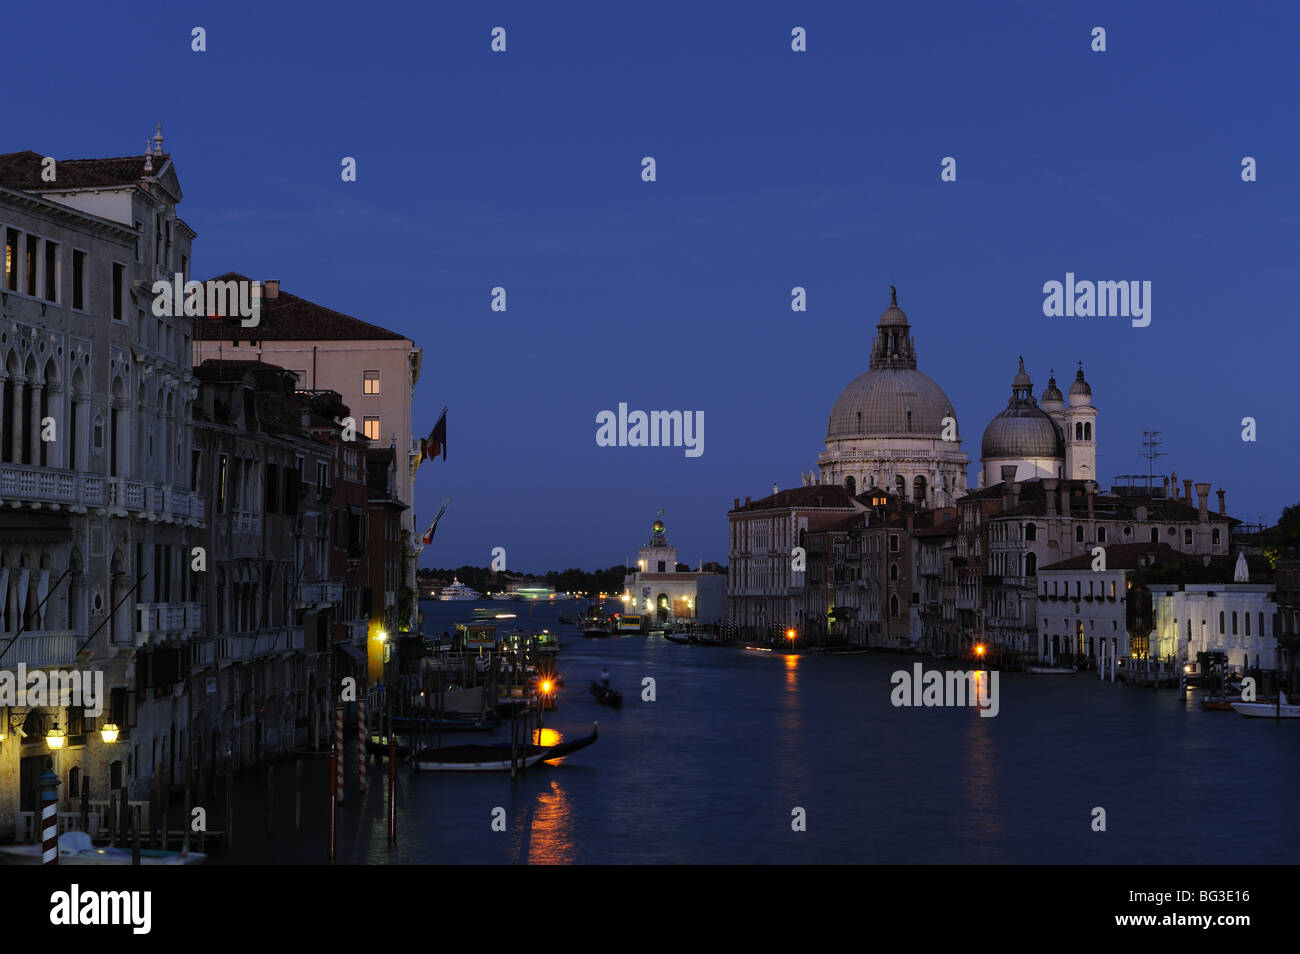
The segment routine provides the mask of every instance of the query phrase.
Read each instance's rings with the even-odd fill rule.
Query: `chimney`
[[[263,298],[266,300],[274,300],[278,298],[280,279],[268,279],[263,281]]]
[[[1176,500],[1179,499],[1178,479],[1176,471],[1171,474],[1170,482],[1172,487],[1172,499]]]
[[[1017,468],[1015,464],[1001,465],[1001,479],[1004,487],[1003,498],[1003,505],[1004,509],[1009,509],[1015,505],[1015,476]]]
[[[740,501],[738,497],[733,499],[733,510],[740,510]]]
[[[1218,499],[1218,511],[1220,515],[1226,515],[1225,490],[1221,488],[1217,491]]]
[[[1170,478],[1165,475],[1163,484],[1164,496],[1165,498],[1169,498],[1170,494]]]
[[[746,507],[750,506],[751,502],[751,498],[750,496],[746,496],[745,501],[745,505]]]
[[[1042,483],[1045,493],[1046,513],[1049,517],[1058,515],[1058,506],[1059,502],[1058,493],[1058,480],[1054,478],[1043,478]]]
[[[1208,521],[1208,497],[1212,486],[1208,483],[1198,483],[1195,485],[1198,498],[1198,512],[1200,522],[1204,523]]]
[[[1192,498],[1192,481],[1188,479],[1183,480],[1184,488],[1184,501],[1190,506],[1190,502]]]

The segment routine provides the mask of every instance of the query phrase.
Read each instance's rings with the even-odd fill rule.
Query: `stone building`
[[[48,765],[57,770],[61,808],[73,807],[85,781],[92,799],[104,799],[110,789],[146,790],[158,765],[171,769],[190,747],[188,698],[179,697],[199,632],[199,612],[188,585],[191,535],[205,524],[205,503],[195,484],[188,424],[196,386],[191,369],[191,319],[154,316],[152,283],[188,271],[194,231],[177,216],[181,187],[159,130],[143,155],[48,162],[35,151],[0,155],[0,240],[5,248],[0,294],[0,577],[0,667],[101,674],[109,699],[99,715],[86,706],[20,705],[0,709],[0,836],[24,830],[38,804],[37,779]],[[100,731],[111,723],[120,730],[111,744]]]
[[[917,368],[917,354],[906,314],[898,307],[896,293],[891,289],[891,305],[882,313],[871,349],[868,369],[848,384],[835,403],[829,417],[825,448],[818,461],[819,482],[843,486],[851,497],[878,487],[922,508],[949,506],[966,491],[968,459],[962,449],[954,407],[940,386]]]
[[[661,622],[672,620],[693,620],[707,625],[721,622],[725,610],[726,577],[718,573],[677,569],[677,548],[671,545],[666,538],[666,526],[661,518],[653,521],[651,538],[638,552],[637,569],[625,578],[623,599],[626,613],[649,617]]]

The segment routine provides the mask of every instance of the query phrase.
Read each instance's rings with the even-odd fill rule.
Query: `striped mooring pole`
[[[365,706],[365,696],[364,691],[358,698],[358,772],[359,790],[362,795],[366,793],[367,783],[366,770],[367,734]]]
[[[336,707],[335,746],[337,754],[335,782],[335,793],[336,801],[341,804],[343,800],[344,774],[344,707],[340,703]]]
[[[42,865],[58,865],[57,787],[60,779],[48,768],[39,779],[42,807]]]

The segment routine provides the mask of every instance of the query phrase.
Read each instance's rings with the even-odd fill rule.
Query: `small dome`
[[[1032,389],[1032,382],[1024,367],[1023,356],[1019,358],[1019,368],[1012,385],[1013,391],[1022,389],[1027,390]]]
[[[1044,391],[1041,398],[1041,403],[1045,404],[1049,402],[1063,403],[1064,397],[1062,393],[1057,386],[1056,380],[1053,376],[1049,378],[1048,386]]]
[[[1076,396],[1085,396],[1091,398],[1092,392],[1090,387],[1084,378],[1085,377],[1081,366],[1076,374],[1076,378],[1070,387],[1069,393],[1072,398]]]
[[[879,325],[908,325],[907,315],[897,306],[896,288],[891,285],[891,304],[881,315]]]
[[[984,460],[1005,459],[1022,460],[1034,458],[1065,458],[1063,437],[1051,418],[1036,405],[1014,402],[990,422],[983,435],[981,456]]]
[[[663,534],[665,531],[665,525],[663,521],[658,519],[653,523],[652,529],[655,534]]]

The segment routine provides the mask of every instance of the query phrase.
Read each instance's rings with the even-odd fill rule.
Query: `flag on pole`
[[[446,460],[446,418],[447,408],[444,407],[441,416],[428,437],[420,441],[419,453],[412,459],[412,477],[415,477],[421,464],[427,459],[432,460],[440,453],[443,459]]]
[[[422,540],[423,544],[427,546],[432,543],[438,522],[445,511],[449,502],[449,498],[444,498],[442,505],[432,522]]]

